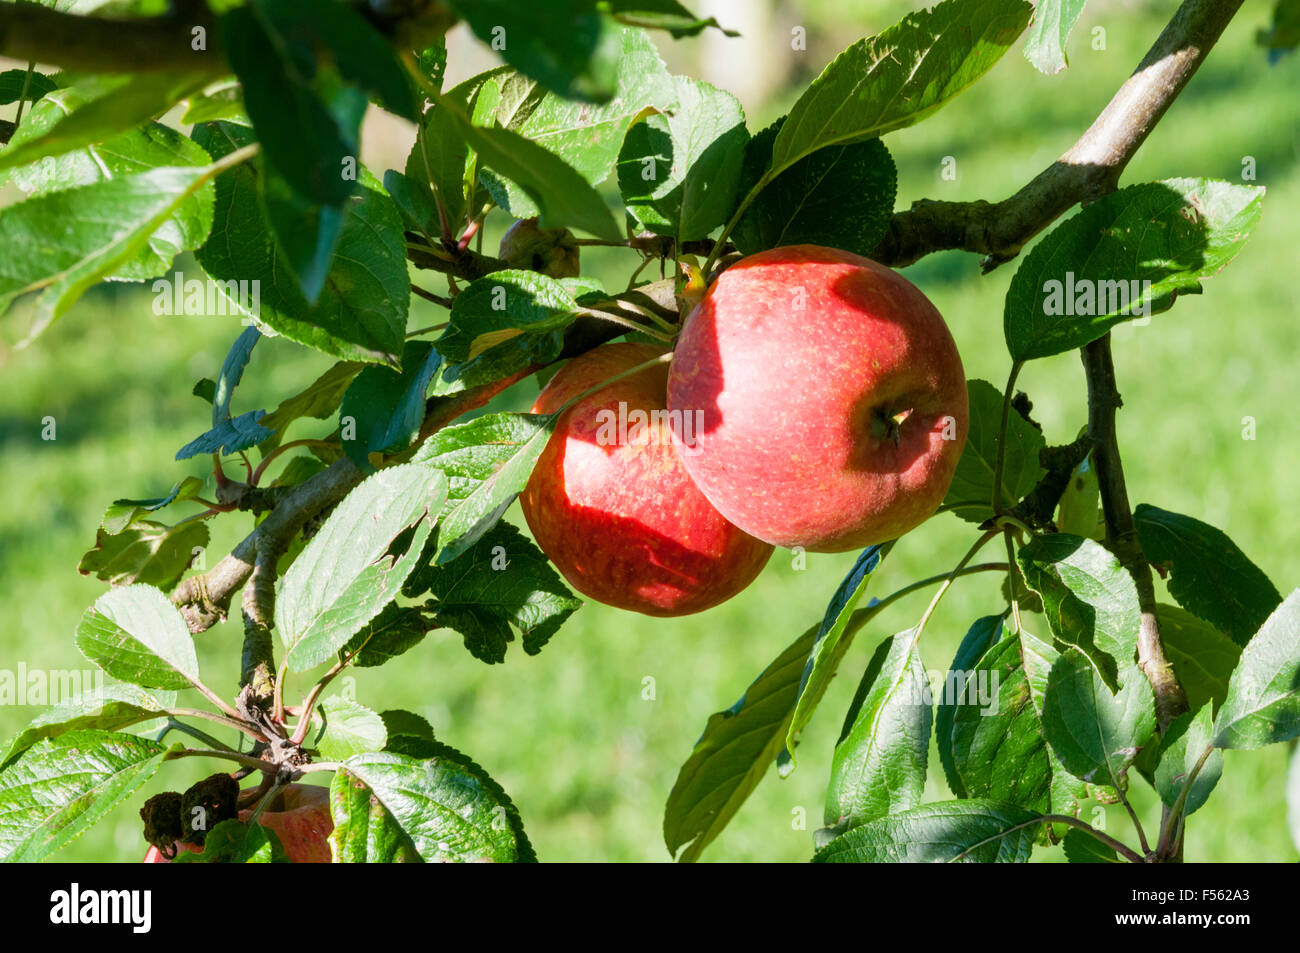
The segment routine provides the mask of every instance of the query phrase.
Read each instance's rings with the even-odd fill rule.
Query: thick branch
[[[1017,256],[1025,244],[1076,204],[1088,202],[1114,189],[1126,166],[1198,68],[1242,4],[1242,0],[1185,0],[1129,79],[1114,96],[1086,132],[1060,158],[1012,196],[998,203],[918,201],[911,210],[893,215],[888,232],[871,257],[895,267],[909,264],[932,252],[947,249],[960,249],[985,255],[985,272]]]
[[[1093,440],[1093,457],[1099,485],[1106,530],[1106,543],[1135,581],[1141,617],[1138,644],[1138,663],[1152,685],[1159,728],[1162,734],[1174,719],[1188,710],[1187,698],[1163,649],[1156,612],[1156,599],[1152,570],[1141,548],[1127,492],[1115,427],[1116,412],[1122,403],[1116,384],[1109,333],[1083,348],[1081,353],[1088,384],[1089,402],[1088,436]]]
[[[204,3],[175,4],[173,14],[149,18],[113,19],[75,15],[21,1],[15,4],[0,4],[0,55],[85,72],[212,72],[215,76],[227,71],[215,23]],[[194,49],[195,28],[203,28],[203,49]]]

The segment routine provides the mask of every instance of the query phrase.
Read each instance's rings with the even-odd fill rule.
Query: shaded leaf
[[[1161,182],[1130,186],[1099,199],[1054,228],[1023,259],[1007,291],[1004,315],[1004,334],[1012,360],[1021,361],[1063,353],[1098,339],[1116,324],[1136,316],[1167,311],[1179,293],[1200,293],[1200,281],[1215,274],[1240,251],[1262,212],[1263,189],[1207,179],[1172,179]]]
[[[813,863],[982,862],[1025,862],[1029,858],[1039,826],[1037,814],[1012,805],[979,799],[928,804],[897,814],[887,816],[853,829],[836,838],[816,853]]]
[[[663,830],[668,853],[675,855],[685,845],[678,859],[684,862],[696,861],[706,846],[715,839],[759,783],[777,754],[784,748],[804,665],[820,628],[814,625],[781,653],[730,708],[711,715],[690,756],[681,767],[665,807]]]
[[[1169,568],[1168,591],[1182,606],[1214,625],[1239,645],[1244,645],[1282,601],[1281,595],[1265,574],[1220,530],[1191,517],[1171,512],[1146,504],[1139,504],[1134,511],[1134,518],[1143,552],[1149,562]]]
[[[943,504],[953,506],[953,512],[962,519],[979,524],[992,517],[993,484],[1001,424],[1003,393],[986,381],[972,379],[967,382],[969,405],[969,422],[968,435]],[[1013,409],[1008,416],[1008,440],[1002,475],[1001,501],[1008,510],[1033,489],[1045,472],[1039,461],[1039,454],[1045,445],[1043,434]]]

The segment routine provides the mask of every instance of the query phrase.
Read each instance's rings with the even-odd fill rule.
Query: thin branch
[[[1089,403],[1088,435],[1093,439],[1093,453],[1106,529],[1106,544],[1132,577],[1136,586],[1141,617],[1138,641],[1138,662],[1153,688],[1159,728],[1162,734],[1176,717],[1188,710],[1187,698],[1163,649],[1156,614],[1156,598],[1152,570],[1141,548],[1128,496],[1115,427],[1116,412],[1122,403],[1116,385],[1109,333],[1081,350],[1088,385]]]
[[[1069,150],[1016,193],[1003,201],[945,202],[917,201],[909,211],[894,214],[888,231],[870,257],[889,266],[902,267],[938,250],[960,249],[985,255],[985,272],[1017,256],[1026,243],[1074,206],[1113,191],[1124,169],[1205,58],[1241,5],[1243,0],[1185,0],[1131,76],[1088,129]]]

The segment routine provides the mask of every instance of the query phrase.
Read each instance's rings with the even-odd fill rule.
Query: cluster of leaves
[[[946,0],[842,51],[771,127],[751,133],[739,102],[726,91],[667,71],[645,29],[686,35],[720,27],[670,0],[573,0],[545,5],[453,0],[445,4],[507,63],[446,89],[442,39],[396,44],[342,0],[255,0],[224,6],[217,21],[230,76],[203,66],[171,76],[0,74],[0,94],[31,103],[0,156],[0,172],[28,196],[0,212],[0,242],[13,251],[0,279],[0,311],[30,291],[37,334],[97,281],[161,279],[181,252],[192,252],[226,310],[247,320],[218,374],[193,389],[211,408],[211,427],[180,448],[176,458],[213,457],[216,501],[190,476],[159,498],[114,502],[79,568],[113,586],[84,614],[75,642],[112,681],[41,716],[11,742],[0,765],[0,858],[40,859],[67,843],[140,787],[165,761],[201,755],[260,765],[249,752],[215,749],[194,718],[240,729],[262,747],[294,749],[294,773],[330,772],[336,861],[534,859],[516,808],[487,773],[410,711],[378,711],[322,690],[345,666],[380,666],[446,628],[483,662],[500,662],[517,633],[526,654],[539,652],[580,605],[532,542],[501,519],[525,484],[557,416],[503,413],[445,425],[478,400],[561,358],[573,324],[612,301],[594,279],[511,266],[467,250],[495,210],[536,224],[675,258],[699,244],[714,264],[725,254],[810,242],[869,255],[885,233],[895,203],[896,168],[882,137],[928,117],[989,70],[1031,24],[1025,0]],[[1035,843],[1064,836],[1072,858],[1114,859],[1077,818],[1085,798],[1122,798],[1134,764],[1181,817],[1199,807],[1217,779],[1222,747],[1252,747],[1300,734],[1296,610],[1223,534],[1189,517],[1145,506],[1136,513],[1145,551],[1172,574],[1161,630],[1193,710],[1159,736],[1149,684],[1135,664],[1139,614],[1132,580],[1096,536],[1097,493],[1062,499],[1060,526],[1014,525],[1009,514],[1044,481],[1045,438],[991,384],[970,381],[971,433],[945,508],[982,529],[974,549],[1011,528],[1021,532],[1005,610],[974,622],[951,668],[956,678],[998,677],[993,716],[954,700],[931,704],[917,648],[929,616],[877,647],[850,708],[833,759],[819,860],[1025,859]],[[1259,214],[1260,191],[1198,179],[1131,186],[1060,225],[1024,259],[1008,294],[1003,328],[1013,365],[1083,346],[1129,315],[1118,310],[1046,321],[1038,291],[1051,279],[1140,282],[1130,307],[1160,312],[1236,255]],[[764,671],[735,706],[712,717],[668,799],[664,830],[670,853],[698,858],[775,761],[782,775],[794,770],[796,743],[856,636],[885,606],[935,579],[861,603],[889,545],[864,551],[824,615]],[[233,510],[263,514],[338,465],[366,477],[278,555],[273,614],[259,623],[278,635],[281,662],[267,721],[229,705],[202,681],[187,620],[168,597],[209,541],[207,520]],[[336,358],[331,369],[271,410],[233,411],[233,395],[262,337],[276,335]],[[371,102],[416,123],[416,142],[403,168],[374,175],[356,161],[361,115]],[[453,275],[448,323],[436,341],[407,333],[411,263]],[[1052,70],[1083,2],[1042,2],[1025,51],[1037,65]],[[275,860],[274,839],[235,819],[212,840],[221,859]],[[922,804],[932,731],[956,801]],[[283,683],[327,664],[287,725]],[[178,691],[199,690],[217,711],[177,709]],[[1036,599],[1049,631],[1033,637],[1020,621]],[[325,436],[286,439],[291,425],[330,420]],[[183,101],[189,137],[156,119]],[[168,526],[158,512],[187,502],[203,511]],[[622,204],[621,225],[597,188],[612,178]],[[204,740],[203,750],[161,742],[173,730]],[[221,460],[243,460],[247,482],[227,478]],[[636,332],[670,337],[673,328],[650,322]],[[268,485],[261,478],[275,459],[286,463]],[[182,296],[167,278],[155,293]]]

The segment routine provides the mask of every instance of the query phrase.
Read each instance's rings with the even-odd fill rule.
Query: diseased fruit
[[[316,785],[290,784],[282,790],[277,810],[265,810],[257,822],[277,835],[289,860],[295,863],[330,863],[331,855],[328,839],[333,827],[328,788]],[[144,863],[170,863],[156,846],[151,846],[145,856]],[[178,841],[174,847],[181,851],[200,852],[202,847]],[[245,821],[251,817],[252,809],[239,811],[239,819]]]

